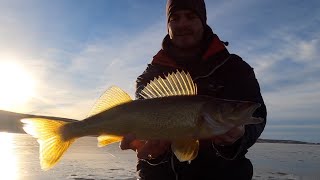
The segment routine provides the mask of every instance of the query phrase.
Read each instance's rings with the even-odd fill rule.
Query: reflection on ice
[[[69,179],[73,180],[100,179],[108,179],[133,180],[137,178],[136,167],[136,155],[134,151],[121,151],[116,143],[103,148],[98,148],[96,138],[92,137],[85,137],[78,140],[66,153],[59,164],[49,171],[42,171],[40,167],[39,158],[39,147],[35,138],[25,134],[14,134],[0,133],[0,180],[23,180],[46,179]],[[304,180],[310,180],[319,179],[320,175],[319,166],[320,168],[320,156],[319,145],[310,145],[266,143],[256,143],[249,151],[248,156],[254,165],[254,175],[253,179],[260,180],[260,179],[295,180],[303,179]]]
[[[13,180],[18,179],[18,173],[19,175],[17,163],[17,158],[14,151],[14,145],[13,141],[14,139],[14,135],[12,134],[1,132],[0,133],[0,179],[8,179]]]

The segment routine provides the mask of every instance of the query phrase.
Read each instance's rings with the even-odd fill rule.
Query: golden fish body
[[[174,96],[170,97],[166,97],[153,99],[137,100],[120,105],[78,122],[68,124],[64,130],[66,136],[65,139],[70,139],[83,136],[107,134],[111,135],[122,136],[130,133],[135,135],[138,139],[145,140],[155,139],[176,140],[188,138],[192,138],[203,139],[212,137],[216,135],[222,134],[227,131],[232,127],[246,124],[251,117],[249,116],[242,117],[236,115],[244,111],[248,112],[250,108],[254,109],[258,107],[255,103],[240,101],[231,101],[213,98],[205,96]],[[233,113],[224,114],[222,107],[232,109]],[[240,117],[236,119],[231,117]],[[205,119],[210,117],[212,119]]]

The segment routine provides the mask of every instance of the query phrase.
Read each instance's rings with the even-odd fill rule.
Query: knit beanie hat
[[[168,24],[171,15],[175,12],[179,10],[191,10],[195,12],[199,17],[202,22],[203,26],[205,27],[207,19],[206,14],[206,9],[204,0],[167,0],[166,9],[167,18],[167,22]]]

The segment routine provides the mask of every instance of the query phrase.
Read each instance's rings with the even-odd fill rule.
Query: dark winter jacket
[[[149,81],[154,79],[154,77],[163,76],[178,70],[184,70],[189,72],[194,81],[197,85],[199,95],[207,95],[219,98],[235,100],[253,101],[261,104],[261,107],[256,110],[254,114],[255,117],[261,117],[265,119],[264,123],[253,125],[245,125],[245,135],[231,146],[219,146],[215,145],[209,140],[200,140],[200,148],[197,158],[190,163],[181,163],[169,152],[158,158],[152,161],[140,160],[138,164],[138,169],[143,173],[148,174],[149,169],[155,169],[156,165],[171,169],[176,172],[187,172],[182,169],[188,169],[187,173],[193,173],[192,171],[201,173],[205,173],[203,164],[215,164],[218,166],[226,161],[230,161],[244,158],[248,148],[254,144],[264,129],[266,121],[266,108],[260,92],[260,88],[252,67],[235,54],[230,54],[218,37],[212,31],[208,26],[206,29],[201,55],[196,56],[185,60],[178,60],[170,51],[170,42],[167,35],[163,42],[163,48],[154,57],[153,61],[148,66],[146,70],[138,77],[136,94],[137,98],[141,98],[139,94]],[[151,173],[158,173],[151,170]]]

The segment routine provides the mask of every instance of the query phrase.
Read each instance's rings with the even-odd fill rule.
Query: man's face
[[[204,28],[200,19],[197,14],[196,15],[193,11],[187,10],[181,10],[176,12],[171,15],[168,24],[168,28],[170,39],[171,39],[173,44],[179,48],[186,49],[196,47],[200,42],[202,40]]]

